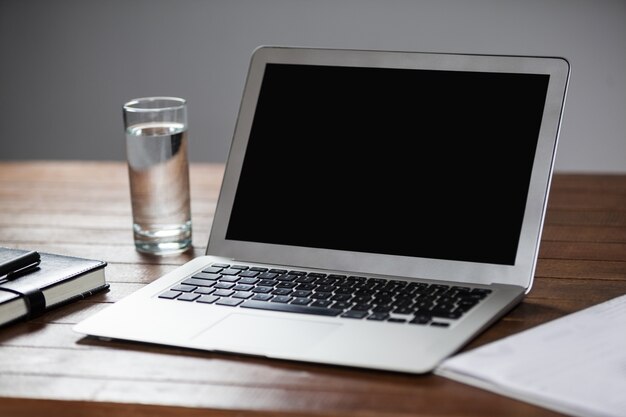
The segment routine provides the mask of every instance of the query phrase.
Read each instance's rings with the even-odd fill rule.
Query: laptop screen
[[[226,233],[226,239],[303,247],[507,265],[514,265],[550,75],[280,64],[267,63]]]

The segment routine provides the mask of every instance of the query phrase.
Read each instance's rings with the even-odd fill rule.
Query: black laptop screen
[[[268,64],[265,72],[225,239],[306,247],[507,265],[514,265],[549,79],[549,75]]]

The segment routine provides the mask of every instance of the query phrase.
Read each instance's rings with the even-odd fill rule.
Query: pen
[[[4,283],[35,267],[39,265],[40,261],[40,256],[38,252],[34,251],[30,251],[7,261],[0,263],[0,277],[4,277],[0,280],[0,284]]]

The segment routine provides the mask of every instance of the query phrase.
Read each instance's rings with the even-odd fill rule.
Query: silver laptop
[[[229,352],[289,360],[413,373],[428,373],[523,299],[533,280],[569,74],[569,63],[561,58],[270,47],[259,47],[253,54],[206,253],[75,326],[77,332],[95,336],[221,352]]]

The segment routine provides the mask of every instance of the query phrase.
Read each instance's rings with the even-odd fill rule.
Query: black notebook
[[[40,252],[41,261],[38,267],[24,275],[6,282],[0,283],[0,326],[21,320],[34,318],[53,308],[84,298],[94,293],[108,288],[105,278],[104,269],[107,263],[103,261]],[[0,262],[6,261],[27,252],[23,250],[0,247]]]

